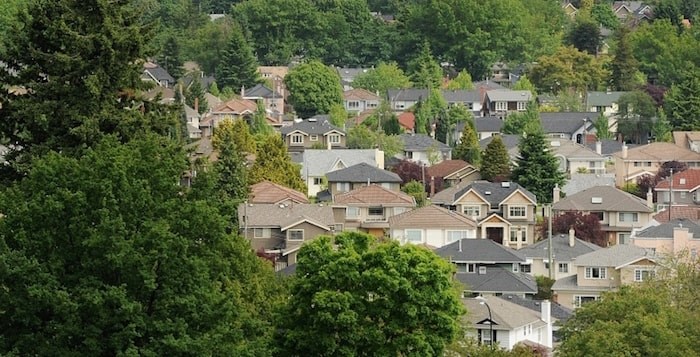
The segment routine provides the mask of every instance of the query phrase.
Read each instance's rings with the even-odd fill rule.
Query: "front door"
[[[503,228],[501,227],[487,227],[486,230],[486,238],[494,241],[500,244],[503,244]]]

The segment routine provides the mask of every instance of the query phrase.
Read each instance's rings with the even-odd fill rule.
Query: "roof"
[[[693,238],[700,239],[700,226],[696,221],[680,218],[655,226],[649,227],[635,234],[635,239],[640,238],[666,238],[673,239],[673,232],[675,228],[687,228],[692,235]]]
[[[559,112],[555,113],[540,113],[540,122],[545,133],[561,133],[572,134],[581,128],[584,124],[584,120],[588,123],[593,122],[597,117],[599,113],[581,112]]]
[[[208,105],[208,108],[214,108],[218,106],[222,103],[222,100],[208,92],[204,94],[204,97]]]
[[[590,161],[604,161],[605,159],[603,156],[588,148],[569,139],[547,138],[548,142],[552,152],[555,156],[563,156],[570,160],[576,159]]]
[[[383,183],[387,182],[392,183],[401,183],[402,180],[398,174],[374,166],[365,162],[362,162],[355,165],[326,174],[327,180],[330,182],[377,183]]]
[[[491,90],[486,93],[490,101],[505,101],[509,102],[520,101],[528,101],[532,100],[532,93],[528,90],[518,90],[500,89],[495,90]]]
[[[372,69],[373,68],[354,68],[338,67],[336,68],[338,75],[344,80],[348,80],[346,79],[352,80],[356,77],[361,74],[367,73],[368,71]]]
[[[276,92],[262,84],[256,84],[255,86],[249,89],[245,89],[243,98],[247,99],[258,98],[282,98],[282,95]]]
[[[275,204],[288,200],[298,203],[309,203],[309,201],[305,194],[287,187],[268,181],[262,181],[262,182],[255,184],[250,187],[250,194],[248,200],[249,203],[260,204],[264,203]]]
[[[477,132],[500,132],[504,125],[504,121],[497,117],[479,117],[475,119],[475,127]]]
[[[407,111],[400,114],[399,114],[397,118],[400,125],[401,126],[411,131],[413,131],[415,127],[415,117],[414,113],[410,112]]]
[[[499,297],[499,298],[518,305],[524,307],[528,308],[539,313],[541,312],[541,303],[545,300],[536,300],[523,298],[517,295],[503,295]],[[573,310],[565,307],[555,302],[551,302],[551,316],[555,319],[563,322],[569,319],[573,314]]]
[[[593,91],[589,91],[587,94],[587,107],[611,106],[619,100],[620,96],[630,92],[618,91],[607,92]]]
[[[650,251],[643,248],[628,244],[620,244],[605,248],[604,248],[579,256],[574,260],[574,264],[578,266],[589,266],[612,267],[618,268],[627,265],[644,258],[654,260],[655,256]]]
[[[320,120],[311,118],[313,119],[304,120],[297,122],[290,126],[283,127],[281,130],[282,135],[289,135],[297,131],[310,135],[323,135],[332,131],[335,131],[342,135],[345,135],[345,132],[341,129],[333,125],[327,120]]]
[[[436,254],[450,261],[456,262],[479,263],[491,264],[500,263],[523,263],[527,260],[520,252],[489,239],[462,239],[441,247],[435,250]]]
[[[435,146],[439,151],[450,151],[452,147],[434,139],[430,136],[425,134],[401,134],[400,137],[404,144],[404,150],[409,152],[414,151],[425,151]]]
[[[672,143],[662,142],[654,142],[648,144],[639,146],[632,148],[628,148],[626,160],[668,161],[700,161],[700,153],[697,153],[685,148],[682,148]],[[616,157],[622,158],[622,150],[613,154]]]
[[[430,205],[419,208],[396,215],[389,218],[389,226],[393,229],[418,228],[424,228],[447,229],[453,228],[468,229],[476,229],[476,223],[467,216],[461,213],[443,208],[436,205]]]
[[[537,291],[537,285],[534,277],[530,275],[522,273],[515,273],[508,269],[497,266],[486,266],[486,274],[472,273],[456,273],[455,277],[459,282],[463,284],[468,291],[477,292],[515,293],[530,294],[535,294]]]
[[[479,180],[481,181],[475,181],[463,188],[457,191],[454,195],[450,204],[456,201],[465,194],[471,190],[483,197],[489,202],[492,207],[496,207],[515,192],[518,191],[522,193],[527,197],[534,202],[536,202],[536,196],[525,188],[514,182],[506,182],[494,183],[487,181]]]
[[[426,168],[426,173],[427,177],[433,176],[436,177],[446,177],[465,168],[473,166],[467,162],[463,160],[444,160],[439,163]]]
[[[380,101],[381,97],[365,89],[360,88],[356,88],[351,90],[345,91],[343,94],[343,100],[375,100]]]
[[[213,113],[230,113],[235,114],[254,113],[257,109],[257,105],[254,101],[246,99],[240,99],[236,98],[221,104],[212,110]]]
[[[288,266],[282,269],[277,271],[276,274],[280,276],[291,276],[295,274],[296,273],[297,263],[289,265]]]
[[[424,100],[428,98],[430,93],[428,89],[416,89],[411,88],[407,89],[390,89],[387,91],[387,95],[391,102],[400,101],[416,101]]]
[[[300,154],[291,158],[296,162],[302,164],[303,167],[301,171],[303,178],[324,176],[329,172],[365,162],[372,165],[377,165],[376,157],[377,153],[377,149],[342,149],[334,150],[312,149],[306,149]]]
[[[561,189],[561,190],[567,197],[592,187],[599,186],[615,186],[615,174],[593,174],[573,173]]]
[[[186,104],[183,104],[185,116],[188,118],[199,118],[200,116],[198,112],[196,111],[191,107]]]
[[[312,222],[317,225],[320,225],[329,230],[335,224],[333,213],[331,206],[322,204],[288,204],[284,205],[272,204],[261,204],[241,203],[238,207],[238,217],[241,224],[241,229],[244,225],[250,228],[258,227],[275,228],[283,228],[305,220]]]
[[[447,103],[459,103],[470,102],[477,103],[481,102],[480,93],[478,90],[442,90],[441,92],[442,96]]]
[[[553,205],[553,209],[557,211],[606,211],[629,212],[653,212],[652,208],[648,207],[646,201],[638,197],[612,186],[595,186],[582,191],[570,196],[565,197]],[[592,203],[599,201],[601,203]]]
[[[692,220],[700,220],[700,206],[673,206],[670,215],[672,219],[678,219],[682,218]],[[654,220],[660,223],[669,222],[669,213],[668,208],[667,209],[660,211],[652,217]]]
[[[162,67],[156,64],[150,63],[146,63],[144,66],[144,72],[148,72],[152,77],[159,81],[165,80],[171,83],[175,83],[175,79]]]
[[[351,205],[355,206],[364,204],[371,205],[379,204],[395,206],[404,206],[415,207],[416,205],[415,199],[411,196],[400,191],[391,190],[375,184],[371,184],[348,192],[338,194],[333,197],[334,203],[338,205]]]
[[[504,135],[499,135],[507,151],[511,150],[518,147],[522,135],[514,134],[502,134]],[[482,150],[486,148],[491,141],[496,137],[491,135],[490,137],[483,139],[479,141],[479,145],[482,149]]]
[[[574,238],[575,242],[573,247],[569,246],[569,238],[568,234],[557,234],[552,236],[552,248],[555,260],[557,261],[570,261],[579,256],[602,248],[594,244],[584,241],[578,238]],[[549,239],[545,238],[532,245],[527,246],[517,251],[522,254],[527,258],[539,258],[548,259],[549,255]]]
[[[258,66],[257,71],[258,72],[262,74],[268,74],[272,76],[277,76],[281,78],[284,78],[287,74],[289,70],[289,67],[285,66]],[[265,76],[262,77],[265,78]]]
[[[672,186],[673,190],[696,191],[700,186],[700,169],[694,168],[690,168],[686,170],[678,173],[674,173]],[[660,182],[656,185],[654,189],[657,190],[668,191],[671,187],[671,177],[669,177],[664,180]]]
[[[478,82],[473,82],[473,85],[475,89],[485,93],[486,91],[495,90],[506,90],[507,88],[491,80],[487,79],[488,80],[476,81]]]
[[[520,305],[516,304],[509,300],[493,296],[485,296],[484,298],[489,306],[481,305],[482,299],[461,299],[468,312],[468,319],[470,323],[477,324],[489,318],[489,307],[491,310],[491,317],[493,321],[493,329],[503,329],[510,330],[530,324],[545,324],[541,319],[541,313]]]
[[[609,156],[617,152],[621,151],[624,143],[616,140],[610,139],[600,140],[601,146],[601,154],[605,156]],[[586,145],[589,149],[596,151],[596,143],[593,142]],[[638,145],[627,144],[628,149],[635,147]]]

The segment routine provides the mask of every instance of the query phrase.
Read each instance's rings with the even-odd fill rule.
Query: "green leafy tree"
[[[292,161],[280,136],[276,135],[270,135],[265,138],[258,150],[255,161],[249,171],[249,182],[251,185],[266,180],[282,185],[301,192],[307,192],[306,185],[300,174],[300,167]]]
[[[629,42],[629,30],[626,26],[622,26],[617,31],[615,36],[616,44],[615,54],[611,63],[611,83],[615,90],[622,91],[630,91],[638,86],[637,80],[638,65],[633,55]]]
[[[481,159],[481,149],[480,149],[477,135],[473,121],[465,123],[464,129],[463,129],[459,144],[455,148],[453,156],[454,159],[460,159],[468,162],[478,168],[482,164]]]
[[[425,187],[422,183],[418,181],[412,180],[404,185],[402,189],[403,192],[413,197],[416,201],[417,207],[424,207],[427,202],[427,193]]]
[[[528,73],[528,78],[533,82],[540,92],[558,94],[563,91],[571,91],[580,93],[588,89],[595,89],[607,81],[608,75],[601,62],[593,56],[580,51],[571,46],[566,47],[560,47],[554,54],[543,56],[537,59],[537,63]]]
[[[511,176],[514,181],[527,189],[536,195],[538,203],[550,203],[552,200],[552,191],[557,184],[561,188],[565,183],[564,175],[559,169],[558,161],[548,149],[544,134],[541,130],[529,132],[521,139],[519,146],[519,154]]]
[[[548,300],[552,300],[552,293],[551,289],[553,284],[555,283],[555,279],[550,278],[546,276],[536,276],[536,280],[538,291],[534,298],[534,299],[541,300],[547,299]]]
[[[409,71],[412,83],[418,88],[425,88],[432,89],[441,87],[442,79],[442,70],[439,64],[432,54],[429,43],[425,42],[421,47],[420,51],[416,58],[409,63]]]
[[[202,114],[208,111],[208,103],[205,96],[205,92],[199,79],[195,78],[187,90],[185,94],[185,103],[192,108],[196,107],[195,106],[195,100],[197,100],[198,110],[199,114]]]
[[[325,65],[319,61],[314,60],[296,66],[291,69],[285,78],[284,81],[289,92],[289,99],[295,110],[298,115],[303,118],[308,118],[318,114],[326,114],[330,112],[331,107],[335,104],[342,104],[342,87],[340,82],[340,78],[335,70]]]
[[[217,81],[223,86],[232,88],[238,90],[243,87],[248,88],[253,87],[259,81],[257,70],[257,61],[253,53],[252,48],[245,38],[242,30],[238,26],[234,27],[229,35],[228,41],[220,55],[220,59],[216,67],[215,72]]]
[[[660,110],[658,117],[654,121],[652,125],[651,131],[654,141],[661,142],[673,142],[672,128],[670,123],[666,117],[664,112]]]
[[[601,25],[606,28],[612,30],[617,30],[620,26],[620,21],[612,10],[610,4],[603,2],[599,2],[594,4],[591,10],[591,17],[597,24]],[[655,15],[656,17],[656,10]]]
[[[214,148],[223,147],[227,142],[231,142],[235,143],[236,149],[245,154],[255,154],[257,150],[254,138],[247,123],[243,120],[231,119],[225,119],[215,128],[212,140],[212,144]]]
[[[359,75],[353,80],[352,84],[354,88],[362,88],[374,92],[379,92],[379,95],[386,96],[388,89],[402,89],[411,87],[411,82],[408,76],[406,76],[401,68],[394,62],[390,62],[386,63],[382,62],[377,65],[377,67]]]
[[[593,127],[595,128],[596,136],[597,140],[604,140],[613,139],[613,133],[610,131],[609,120],[602,112],[593,122]]]
[[[190,58],[195,61],[200,65],[202,71],[208,74],[215,74],[220,62],[224,51],[230,44],[230,38],[236,26],[229,16],[213,21],[207,21],[200,27],[188,34],[192,37],[183,48],[185,58]],[[219,82],[222,88],[226,86]]]
[[[219,97],[221,93],[216,82],[212,82],[208,89],[209,93],[216,97]]]
[[[250,132],[253,136],[262,135],[272,135],[274,132],[274,130],[267,120],[267,112],[264,105],[263,101],[258,101],[256,111],[252,118],[250,128]]]
[[[356,355],[441,355],[446,346],[455,338],[459,330],[459,320],[464,311],[454,283],[452,266],[429,250],[412,245],[401,246],[396,242],[377,243],[371,235],[354,232],[344,232],[334,237],[320,237],[302,247],[299,254],[295,278],[291,283],[291,295],[283,311],[277,336],[282,354],[298,354],[351,356]]]
[[[641,144],[647,139],[646,135],[651,130],[654,119],[657,113],[653,99],[647,93],[640,91],[636,91],[624,94],[619,98],[618,103],[619,110],[618,115],[618,132],[622,135],[624,140],[632,141],[637,144]]]
[[[511,160],[506,148],[500,136],[496,135],[486,147],[482,155],[482,163],[480,169],[481,178],[493,182],[500,182],[509,180],[511,173]]]
[[[414,111],[415,119],[415,129],[416,133],[423,134],[429,133],[429,127],[432,120],[433,119],[429,104],[425,101],[420,101],[411,109]]]
[[[673,85],[664,97],[664,110],[673,130],[700,130],[700,77],[693,77]]]
[[[602,43],[599,25],[590,19],[584,16],[577,16],[575,21],[567,36],[567,43],[582,52],[592,55],[597,55],[599,49]]]
[[[249,244],[240,237],[226,232],[227,221],[215,207],[216,203],[174,184],[188,165],[180,144],[151,135],[122,145],[111,135],[78,157],[50,153],[34,162],[29,173],[23,180],[4,188],[0,198],[0,287],[0,302],[2,306],[0,355],[135,355],[270,354],[272,310],[280,295],[271,283],[273,272],[251,253]]]
[[[521,113],[514,113],[510,114],[505,118],[502,130],[503,134],[513,134],[520,135],[524,132],[529,132],[537,129],[540,125],[540,118],[537,106],[535,102],[529,102],[526,111]]]
[[[537,97],[537,92],[536,88],[526,75],[522,75],[514,84],[512,89],[515,90],[527,90],[531,92],[533,96],[534,97],[532,98]]]
[[[386,133],[379,131],[375,131],[364,125],[358,125],[353,127],[348,131],[347,144],[348,148],[355,149],[372,149],[376,148],[382,150],[386,157],[391,157],[403,151],[404,147],[403,141],[401,139],[399,135],[387,135]]]
[[[473,90],[474,86],[472,80],[472,78],[468,71],[462,69],[457,76],[449,81],[447,85],[447,89],[454,90]]]
[[[345,109],[343,105],[338,103],[336,103],[331,106],[329,111],[330,119],[330,123],[335,126],[340,128],[344,127],[348,118],[348,113]]]

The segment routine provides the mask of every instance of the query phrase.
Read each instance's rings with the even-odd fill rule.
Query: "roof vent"
[[[491,191],[485,191],[484,194],[487,195],[491,195]]]
[[[602,197],[592,197],[591,199],[591,203],[596,204],[601,204],[603,202]]]
[[[478,274],[482,275],[486,274],[486,267],[484,266],[480,266],[478,272]]]
[[[684,178],[680,178],[679,184],[680,183],[682,185],[686,184],[686,179]]]
[[[308,121],[311,122],[315,122],[318,120],[315,118],[309,118]]]
[[[559,141],[551,141],[550,145],[553,147],[559,147],[561,146],[561,142]]]
[[[507,182],[501,182],[501,187],[507,188],[510,187],[510,182],[506,181]]]

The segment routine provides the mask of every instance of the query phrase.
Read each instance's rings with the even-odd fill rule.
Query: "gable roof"
[[[482,91],[484,92],[492,90],[507,90],[507,88],[491,80],[486,79],[481,81],[473,82],[473,85],[476,90]]]
[[[675,144],[683,148],[690,149],[689,141],[695,141],[700,139],[700,131],[673,131],[672,133],[673,139]]]
[[[467,162],[463,160],[444,160],[439,163],[426,168],[426,173],[427,177],[433,176],[434,177],[439,177],[443,178],[448,176],[459,171],[472,166]]]
[[[692,238],[700,239],[700,226],[696,221],[680,218],[682,219],[674,219],[671,221],[656,226],[652,226],[636,233],[634,238],[667,238],[672,239],[674,230],[676,228],[687,228],[691,234]]]
[[[365,89],[360,88],[356,88],[343,92],[343,99],[347,101],[348,100],[373,100],[380,101],[381,97]]]
[[[288,200],[298,203],[309,203],[309,201],[305,194],[287,187],[268,181],[262,181],[262,182],[255,184],[250,187],[250,193],[248,199],[248,203],[261,204],[265,203],[270,204],[277,204],[283,201]]]
[[[500,132],[505,122],[499,117],[475,117],[474,120],[475,128],[477,133],[488,132],[493,132],[497,133]],[[462,121],[455,125],[455,131],[462,133],[467,122]]]
[[[588,107],[611,106],[619,101],[619,98],[624,94],[628,93],[630,92],[618,91],[605,92],[603,91],[589,91],[586,98]]]
[[[686,170],[678,173],[674,173],[672,186],[673,190],[686,191],[694,191],[700,188],[700,169],[690,168]],[[671,187],[671,176],[662,181],[657,184],[654,189],[660,191],[668,191]]]
[[[455,103],[478,103],[481,101],[480,94],[478,90],[450,90],[444,89],[440,91],[442,96],[448,104]]]
[[[272,204],[251,204],[241,203],[238,207],[238,217],[241,224],[241,230],[244,226],[244,222],[248,229],[257,227],[276,228],[282,229],[303,221],[307,221],[327,230],[334,225],[335,222],[331,206],[320,204],[288,204],[284,205]]]
[[[244,99],[265,98],[282,98],[282,95],[274,91],[266,86],[262,84],[256,84],[255,86],[249,89],[244,89],[244,93],[243,97]]]
[[[383,183],[387,182],[392,183],[401,183],[402,180],[398,174],[377,167],[364,162],[362,162],[355,165],[342,169],[330,172],[326,175],[328,182],[376,183]]]
[[[324,120],[312,119],[303,120],[299,122],[294,123],[293,125],[284,127],[280,130],[283,135],[289,135],[295,132],[300,132],[309,135],[323,135],[328,133],[334,131],[341,135],[345,136],[345,132],[341,129],[333,125],[327,120],[323,119]]]
[[[568,139],[546,138],[547,142],[552,153],[556,156],[563,156],[570,160],[574,159],[592,161],[604,161],[605,159],[603,156],[585,146]]]
[[[564,198],[553,205],[553,209],[557,211],[607,211],[640,212],[653,212],[652,208],[648,207],[645,200],[612,186],[595,186]],[[600,203],[591,203],[594,201],[600,201]]]
[[[416,151],[426,151],[432,147],[436,147],[440,151],[444,152],[452,150],[450,146],[443,143],[434,139],[430,136],[426,134],[401,134],[400,137],[404,144],[404,150],[409,152]]]
[[[569,238],[568,234],[557,234],[552,236],[552,248],[555,259],[561,262],[571,261],[579,256],[602,248],[594,244],[584,241],[578,238],[574,238],[575,242],[573,247],[569,246]],[[518,251],[527,258],[539,258],[548,259],[549,255],[549,238],[545,238],[532,245],[526,246]]]
[[[573,173],[561,189],[561,190],[567,197],[592,187],[599,186],[615,186],[615,174],[599,174],[577,173]]]
[[[421,89],[409,88],[407,89],[390,89],[387,91],[387,95],[390,101],[394,102],[397,101],[415,101],[426,100],[429,96],[430,93],[428,89]]]
[[[623,142],[612,139],[605,139],[600,141],[601,145],[601,154],[605,156],[609,156],[613,154],[622,150]],[[585,144],[588,148],[595,151],[596,149],[596,143],[594,142]],[[637,146],[638,145],[632,144],[625,144],[629,149]]]
[[[389,225],[392,229],[415,228],[423,228],[446,229],[451,228],[472,229],[476,229],[476,223],[467,216],[459,212],[453,211],[434,205],[429,205],[389,217]]]
[[[579,256],[574,260],[574,264],[578,266],[588,266],[611,267],[619,268],[645,258],[653,261],[657,257],[649,251],[643,248],[628,244],[619,244],[610,247],[604,248]]]
[[[672,143],[662,142],[654,142],[648,144],[639,146],[632,148],[628,148],[626,160],[668,161],[700,161],[700,153],[697,153],[685,148],[682,148]],[[614,156],[622,159],[622,150],[613,154]]]
[[[333,150],[311,149],[307,149],[298,155],[292,156],[292,160],[303,165],[301,172],[303,178],[324,176],[328,173],[335,170],[339,164],[344,168],[364,162],[374,166],[378,164],[376,160],[378,151],[375,149],[343,149]]]
[[[499,135],[507,151],[511,151],[513,149],[517,149],[519,143],[522,136],[517,134],[503,134]],[[479,141],[479,145],[483,151],[488,145],[496,136],[490,136]]]
[[[221,104],[212,110],[213,113],[229,113],[238,115],[245,114],[250,114],[254,113],[257,109],[257,105],[254,101],[246,99],[241,99],[235,98]]]
[[[540,122],[545,133],[559,133],[572,134],[583,126],[592,123],[597,117],[598,113],[582,112],[561,112],[553,113],[549,112],[547,113],[540,113]]]
[[[159,82],[164,80],[170,83],[174,83],[175,79],[162,67],[157,64],[148,62],[144,64],[144,73],[146,73],[157,81]]]
[[[532,201],[536,203],[536,196],[525,188],[514,182],[505,182],[495,183],[481,180],[479,181],[475,181],[455,193],[452,202],[456,201],[469,191],[472,190],[479,195],[487,200],[491,206],[495,207],[501,204],[505,199],[509,197],[517,191],[522,193]]]
[[[399,114],[397,118],[400,125],[404,128],[408,130],[413,131],[415,127],[415,117],[414,113],[407,111],[400,114]]]
[[[700,220],[700,206],[672,206],[671,210],[670,215],[672,219],[679,219]],[[668,207],[653,216],[654,220],[660,223],[669,222],[669,212]]]
[[[366,68],[358,67],[354,68],[342,67],[336,67],[336,70],[338,74],[341,79],[346,80],[352,81],[353,79],[359,75],[364,74],[373,69],[374,68]]]
[[[545,300],[540,300],[528,299],[521,297],[517,295],[503,295],[498,297],[499,298],[518,305],[529,309],[539,313],[541,312],[541,303]],[[558,320],[562,322],[568,320],[573,314],[573,310],[565,307],[555,302],[551,302],[551,316]]]
[[[375,184],[361,187],[348,192],[338,194],[333,197],[333,202],[338,205],[350,205],[379,204],[395,206],[404,206],[415,207],[416,205],[415,199],[411,196],[400,191],[394,191]]]
[[[480,263],[488,264],[505,263],[523,263],[527,260],[520,252],[489,239],[462,239],[446,245],[435,250],[436,254],[450,261],[457,262]]]
[[[276,76],[281,78],[285,78],[289,70],[289,66],[257,66],[257,72],[261,74],[263,78],[266,78]],[[264,75],[268,75],[267,77]]]
[[[486,95],[490,101],[496,101],[517,102],[528,101],[532,100],[532,93],[528,90],[517,90],[501,89],[486,91]]]
[[[474,292],[516,293],[533,294],[537,293],[537,286],[534,277],[530,275],[522,273],[515,273],[510,270],[497,266],[486,266],[486,274],[472,273],[456,273],[455,278],[464,285],[467,290]]]

